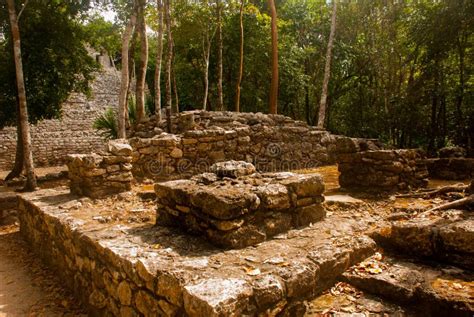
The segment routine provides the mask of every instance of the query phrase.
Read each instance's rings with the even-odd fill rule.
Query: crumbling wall
[[[420,150],[412,149],[407,150],[384,150],[364,151],[340,153],[337,156],[339,174],[339,185],[344,188],[351,188],[361,190],[366,190],[387,191],[423,187],[427,185],[428,170],[424,161],[424,156]],[[357,150],[355,146],[353,150]]]
[[[239,160],[253,163],[258,171],[271,172],[312,168],[322,165],[331,164],[335,162],[336,139],[341,137],[333,135],[328,132],[282,115],[268,115],[257,113],[208,112],[201,111],[197,112],[187,112],[173,118],[173,128],[180,134],[168,134],[150,120],[139,125],[137,131],[132,131],[130,143],[134,149],[133,166],[133,172],[136,176],[157,179],[174,179],[186,177],[208,171],[210,166],[215,163],[228,160]]]
[[[108,145],[108,152],[103,154],[73,154],[68,156],[68,176],[70,180],[70,185],[71,193],[96,198],[125,191],[131,190],[131,184],[133,177],[131,171],[132,168],[131,161],[132,148],[127,144],[116,141],[110,141]]]

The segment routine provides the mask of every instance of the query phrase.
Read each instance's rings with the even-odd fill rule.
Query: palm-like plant
[[[113,108],[108,108],[103,114],[96,118],[93,124],[93,128],[99,131],[101,136],[107,139],[116,139],[118,134],[118,130],[117,119],[116,114]]]

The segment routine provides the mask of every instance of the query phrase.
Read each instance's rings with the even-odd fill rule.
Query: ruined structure
[[[179,180],[156,184],[155,189],[158,199],[157,224],[181,227],[189,232],[206,236],[208,240],[219,246],[230,248],[239,248],[257,244],[277,234],[287,231],[291,228],[305,226],[323,219],[326,213],[322,206],[324,186],[321,176],[317,174],[300,175],[288,172],[260,174],[255,172],[255,168],[251,163],[231,161],[213,165],[210,170],[215,172],[196,175],[189,180]]]
[[[253,163],[258,171],[271,172],[310,168],[335,162],[333,154],[335,150],[335,136],[299,121],[280,115],[266,115],[259,113],[243,113],[194,111],[181,114],[173,118],[174,135],[162,132],[164,127],[156,126],[153,119],[138,126],[136,131],[132,131],[130,143],[134,149],[133,166],[133,172],[135,176],[163,180],[183,178],[209,171],[209,167],[216,162],[231,160],[239,160]]]
[[[368,147],[361,147],[359,141],[349,138],[342,138],[338,140],[338,152],[337,156],[338,168],[340,173],[339,182],[341,187],[362,190],[392,191],[393,190],[404,190],[411,188],[425,187],[428,182],[428,172],[422,152],[418,150],[389,150],[371,149]]]
[[[125,191],[131,190],[131,184],[133,177],[131,171],[132,167],[131,163],[132,159],[132,148],[127,144],[119,140],[109,141],[107,152],[100,154],[93,153],[91,154],[73,154],[68,156],[68,176],[70,180],[70,185],[71,193],[96,198]]]

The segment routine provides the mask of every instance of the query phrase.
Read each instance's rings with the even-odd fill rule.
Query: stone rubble
[[[296,174],[287,172],[255,174],[255,168],[251,163],[231,161],[214,164],[210,169],[216,172],[197,175],[188,180],[180,180],[157,183],[154,188],[158,199],[157,224],[180,227],[189,232],[206,236],[211,242],[219,246],[229,248],[241,248],[259,243],[273,236],[295,227],[302,227],[321,220],[325,217],[325,211],[321,204],[324,200],[323,194],[324,184],[319,174]]]
[[[131,162],[132,160],[132,148],[127,144],[125,140],[115,140],[108,143],[108,152],[103,154],[74,154],[68,155],[68,176],[70,180],[70,187],[71,193],[83,196],[94,198],[104,197],[104,196],[131,190],[131,183],[133,179]]]

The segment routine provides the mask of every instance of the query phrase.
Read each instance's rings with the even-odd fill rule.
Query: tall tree
[[[122,39],[122,60],[121,79],[121,83],[119,96],[118,117],[118,138],[126,138],[126,116],[128,112],[128,100],[127,100],[129,81],[129,52],[130,40],[135,27],[136,21],[136,17],[135,6],[134,6],[131,13],[130,17],[123,34]]]
[[[137,73],[136,90],[136,98],[137,122],[141,122],[145,117],[145,87],[146,71],[148,63],[148,41],[146,29],[146,21],[145,16],[146,0],[138,0],[137,12],[138,34],[140,38],[140,54],[139,65]]]
[[[168,132],[172,132],[171,120],[172,102],[172,91],[171,72],[173,49],[173,45],[171,29],[171,19],[170,0],[165,0],[165,17],[166,23],[167,45],[166,65],[165,74],[165,85],[166,93],[165,91],[166,101],[166,112],[167,126]]]
[[[269,99],[269,113],[273,114],[277,114],[278,92],[279,73],[278,64],[278,41],[277,18],[277,13],[275,4],[275,0],[268,0],[269,5],[271,13],[271,25],[272,59],[271,58],[272,68],[271,66],[272,72],[271,83]]]
[[[209,68],[211,48],[212,40],[216,32],[216,30],[212,25],[208,19],[207,11],[209,5],[207,0],[203,0],[203,10],[204,8],[203,16],[205,25],[203,29],[202,40],[202,56],[204,64],[203,69],[204,94],[203,97],[203,110],[208,110],[208,105],[209,83]]]
[[[328,86],[330,77],[331,69],[331,63],[333,46],[336,27],[337,4],[337,0],[333,0],[333,7],[331,21],[330,35],[329,37],[326,55],[324,76],[322,90],[319,112],[317,127],[324,128],[326,115],[327,100]]]
[[[21,130],[22,147],[24,159],[24,164],[26,175],[26,183],[23,190],[33,191],[37,187],[31,144],[31,139],[28,120],[28,114],[26,94],[23,70],[23,65],[22,61],[20,33],[18,22],[18,17],[21,16],[22,11],[21,10],[17,17],[14,0],[7,0],[8,10],[13,42],[13,46],[17,88],[18,96],[18,108],[19,126]]]
[[[217,78],[218,82],[217,84],[218,98],[216,110],[221,112],[223,109],[223,78],[222,80],[223,74],[223,62],[222,57],[223,49],[222,26],[222,4],[220,0],[216,0],[217,20],[217,41],[218,47],[217,62],[218,66],[217,73]]]
[[[240,100],[242,80],[243,75],[244,55],[244,33],[243,18],[243,14],[244,4],[245,0],[240,0],[239,19],[240,42],[239,59],[239,69],[236,87],[235,108],[235,112],[240,112]]]
[[[163,0],[157,0],[158,20],[157,43],[156,64],[154,81],[155,89],[155,117],[157,122],[161,122],[161,77],[162,59],[163,51]]]

